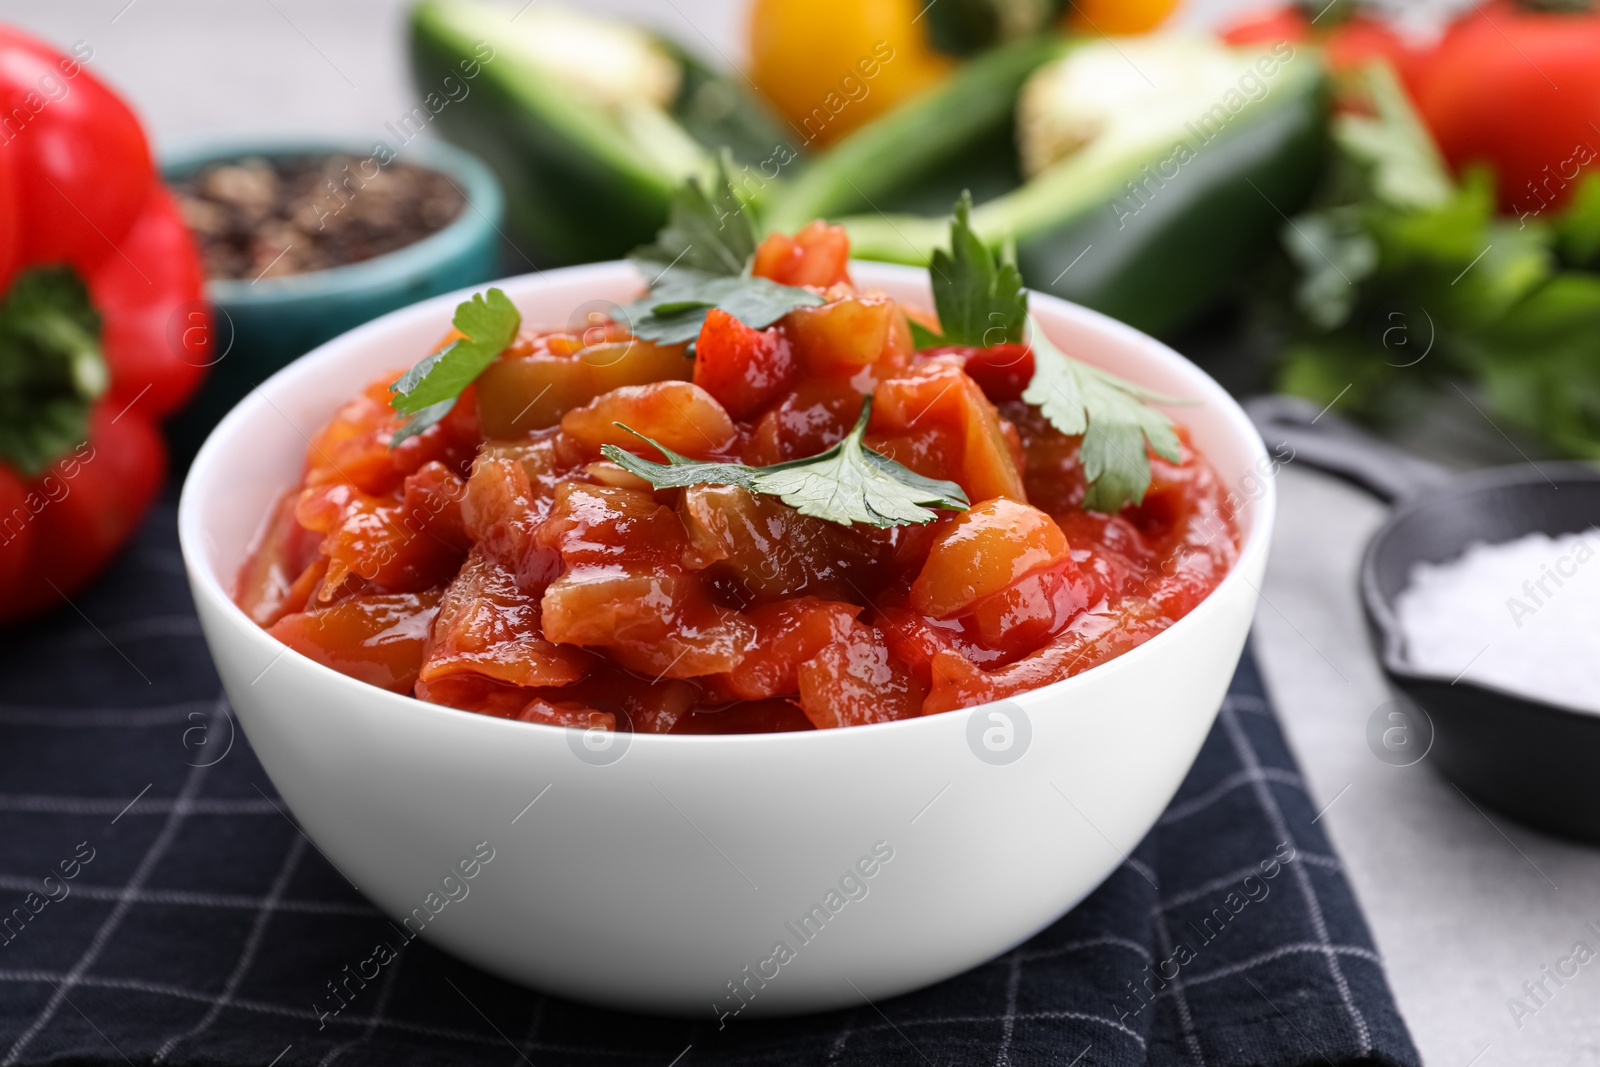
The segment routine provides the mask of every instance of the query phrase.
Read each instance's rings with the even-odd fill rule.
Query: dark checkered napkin
[[[1242,665],[1218,722],[1177,798],[1147,839],[1082,906],[1017,950],[931,989],[845,1011],[782,1021],[689,1022],[619,1015],[548,998],[499,981],[415,941],[374,974],[361,964],[404,938],[339,876],[293,823],[233,722],[194,620],[177,552],[172,507],[161,507],[114,573],[53,617],[0,637],[0,1060],[0,1064],[438,1065],[872,1065],[1163,1065],[1418,1064],[1358,907],[1323,834],[1250,659]]]

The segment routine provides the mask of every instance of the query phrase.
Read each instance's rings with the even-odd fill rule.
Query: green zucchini
[[[957,172],[979,199],[984,188],[999,193],[1020,182],[1012,136],[1017,95],[1028,78],[1038,67],[1065,54],[1066,41],[1050,35],[1016,41],[972,60],[940,84],[843,138],[768,200],[762,220],[770,229],[792,231],[815,218],[835,218],[872,209],[918,211],[919,194],[929,211],[946,211],[961,190],[959,184],[947,197],[936,176]]]
[[[847,227],[857,257],[923,265],[948,238],[947,205],[968,185],[979,202],[972,224],[994,248],[1012,247],[1028,286],[1090,306],[1152,333],[1171,334],[1210,307],[1271,244],[1285,219],[1305,204],[1321,172],[1326,143],[1327,93],[1319,58],[1308,50],[1271,53],[1232,49],[1205,39],[1158,35],[1119,41],[1083,40],[1065,46],[1065,54],[1032,72],[1012,110],[1017,122],[1004,144],[953,129],[963,103],[959,93],[926,102],[916,122],[933,139],[946,129],[941,158],[960,157],[959,165],[920,167],[896,159],[905,131],[885,128],[897,115],[853,135],[854,171],[834,175],[839,186],[862,182],[878,158],[896,176],[892,188],[880,181],[867,211],[824,213]],[[1002,153],[1013,170],[1026,169],[1033,176],[996,195],[993,191]],[[770,213],[786,221],[824,199],[815,196],[792,211],[786,200]],[[826,166],[824,162],[797,183],[794,191]]]
[[[534,3],[519,11],[474,0],[424,0],[411,10],[411,53],[414,82],[420,94],[449,95],[433,118],[443,136],[479,154],[498,174],[506,189],[508,219],[516,247],[539,265],[559,265],[615,258],[650,240],[665,221],[669,196],[690,176],[712,177],[717,151],[730,149],[751,197],[801,158],[793,136],[738,82],[715,71],[670,41],[641,27]]]

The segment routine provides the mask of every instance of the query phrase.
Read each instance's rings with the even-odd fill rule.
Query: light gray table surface
[[[1349,488],[1291,465],[1280,475],[1278,527],[1254,635],[1267,678],[1317,805],[1368,916],[1403,1012],[1430,1067],[1557,1067],[1600,1063],[1600,963],[1585,966],[1519,1026],[1507,1003],[1582,942],[1600,951],[1600,938],[1584,924],[1600,920],[1600,850],[1565,844],[1478,809],[1426,765],[1397,769],[1375,759],[1364,740],[1368,717],[1390,698],[1368,646],[1354,586],[1362,544],[1382,519],[1382,507]],[[198,138],[314,133],[373,139],[415,103],[405,70],[403,4],[383,0],[0,0],[0,16],[64,46],[82,39],[95,49],[89,68],[127,94],[163,147]],[[741,53],[740,0],[593,0],[583,6],[624,10],[648,20],[707,54],[737,63]],[[1233,0],[1205,0],[1189,4],[1180,19],[1195,25],[1239,4]]]

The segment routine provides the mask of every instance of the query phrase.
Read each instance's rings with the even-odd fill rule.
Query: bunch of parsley
[[[1358,87],[1372,103],[1372,115],[1342,114],[1334,123],[1335,161],[1316,208],[1291,220],[1281,232],[1294,286],[1287,293],[1268,284],[1260,310],[1271,329],[1286,341],[1277,386],[1374,422],[1394,421],[1410,413],[1430,394],[1455,382],[1477,390],[1490,414],[1542,438],[1557,451],[1600,458],[1600,276],[1592,272],[1600,268],[1600,176],[1590,176],[1565,211],[1551,218],[1513,218],[1496,215],[1492,175],[1479,169],[1454,180],[1390,70],[1377,65],[1362,74]]]

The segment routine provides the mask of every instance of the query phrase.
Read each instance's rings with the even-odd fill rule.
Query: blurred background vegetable
[[[1071,0],[1066,5],[1066,23],[1072,29],[1110,35],[1140,34],[1150,32],[1162,24],[1178,6],[1178,0]]]
[[[512,192],[514,232],[541,264],[613,257],[642,242],[663,220],[671,187],[731,147],[740,194],[765,227],[791,231],[818,217],[845,227],[855,256],[923,265],[946,240],[943,212],[964,189],[974,195],[973,228],[991,248],[1013,255],[1029,287],[1063,296],[1185,344],[1237,390],[1287,389],[1387,425],[1432,397],[1466,395],[1492,418],[1561,453],[1592,454],[1600,419],[1600,342],[1593,342],[1600,250],[1600,157],[1600,15],[1584,0],[1500,0],[1432,5],[1431,26],[1418,6],[1350,0],[1280,4],[1239,17],[1214,35],[1156,31],[1174,11],[1175,0],[822,0],[751,0],[746,74],[717,74],[648,29],[539,5],[510,20],[478,0],[423,0],[413,18],[417,85],[428,86],[466,57],[482,57],[486,90],[441,118],[440,128],[490,157]]]
[[[1503,212],[1525,215],[1563,207],[1571,198],[1578,171],[1600,157],[1600,15],[1591,8],[1570,3],[1519,6],[1503,0],[1465,18],[1451,27],[1414,88],[1414,98],[1447,161],[1458,174],[1475,163],[1488,163],[1496,174],[1497,203]]]
[[[477,76],[471,90],[437,113],[436,124],[446,137],[476,152],[497,171],[506,190],[509,220],[520,247],[543,266],[618,258],[650,239],[666,218],[668,198],[687,176],[712,174],[716,153],[725,146],[752,175],[752,192],[795,164],[804,149],[736,75],[715,70],[661,35],[632,24],[540,3],[525,7],[519,17],[508,20],[506,8],[474,0],[426,0],[413,10],[411,24],[412,73],[420,94],[452,92],[466,64]]]
[[[760,92],[788,122],[802,142],[826,146],[938,82],[952,70],[955,61],[935,50],[919,17],[920,0],[754,0],[749,15],[749,78]]]
[[[1600,175],[1585,178],[1571,210],[1546,220],[1519,219],[1496,214],[1495,174],[1483,165],[1472,166],[1458,183],[1391,70],[1374,64],[1354,83],[1373,113],[1344,114],[1335,122],[1336,160],[1314,209],[1288,223],[1281,234],[1290,270],[1281,274],[1269,266],[1261,275],[1294,278],[1292,285],[1264,285],[1258,310],[1284,346],[1278,386],[1380,423],[1416,417],[1432,392],[1475,393],[1488,414],[1566,454],[1600,459],[1600,276],[1569,269],[1584,264],[1600,231]]]
[[[1155,333],[1169,333],[1193,321],[1230,289],[1235,276],[1268,251],[1283,215],[1301,208],[1318,180],[1324,151],[1325,95],[1316,56],[1280,44],[1278,50],[1232,49],[1198,36],[1156,35],[1116,43],[1093,39],[1057,44],[1052,60],[1034,67],[997,128],[966,130],[928,114],[925,143],[947,143],[965,134],[948,155],[873,193],[869,202],[821,207],[831,217],[841,205],[856,213],[844,218],[857,257],[921,264],[943,242],[943,219],[923,212],[969,188],[978,200],[973,226],[993,248],[1012,247],[1028,286],[1079,302]],[[836,151],[854,153],[857,174],[842,175],[845,184],[858,189],[887,157],[904,169],[909,158],[891,150],[900,114],[860,131]],[[954,87],[1003,51],[977,60],[949,84]],[[787,221],[801,212],[786,206],[780,193],[773,210]],[[951,91],[951,111],[978,93]]]
[[[6,116],[4,151],[0,151],[0,620],[16,619],[59,604],[101,571],[132,533],[163,484],[166,459],[158,422],[190,396],[210,358],[210,319],[201,299],[201,274],[197,252],[168,191],[157,180],[143,132],[129,107],[82,67],[93,49],[83,44],[70,56],[9,27],[0,26],[0,114]]]

